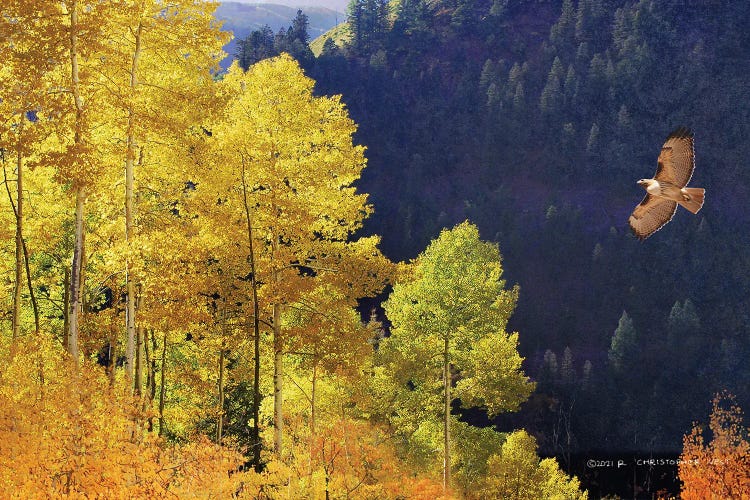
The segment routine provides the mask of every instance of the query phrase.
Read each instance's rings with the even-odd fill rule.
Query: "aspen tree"
[[[425,402],[426,410],[439,418],[442,425],[443,442],[442,465],[444,491],[451,486],[451,404],[459,397],[464,405],[484,406],[490,415],[515,409],[528,398],[534,387],[521,370],[522,359],[517,351],[518,334],[506,332],[507,323],[517,301],[518,288],[506,289],[502,274],[501,259],[497,244],[480,241],[478,229],[467,221],[449,230],[444,230],[410,266],[410,270],[395,285],[392,293],[384,306],[387,316],[392,323],[391,336],[383,341],[414,367],[410,382]],[[460,380],[456,383],[456,374],[460,374]],[[439,392],[440,398],[432,397]]]
[[[210,140],[214,153],[210,154],[197,182],[195,205],[210,214],[217,239],[234,248],[236,241],[243,241],[243,253],[254,269],[248,281],[258,288],[252,315],[261,315],[273,345],[274,387],[274,450],[282,456],[284,358],[291,341],[285,326],[285,317],[291,307],[318,286],[326,285],[342,294],[342,303],[354,306],[357,298],[377,293],[383,287],[389,272],[389,265],[377,248],[378,237],[356,238],[352,236],[372,209],[352,185],[365,165],[364,148],[351,143],[355,127],[338,97],[313,97],[313,81],[304,76],[298,64],[287,55],[255,64],[246,74],[235,63],[220,84],[220,94],[228,101],[225,117],[210,126]]]

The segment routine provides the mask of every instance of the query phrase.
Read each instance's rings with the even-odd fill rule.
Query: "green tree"
[[[389,26],[388,11],[388,2],[384,0],[351,0],[347,12],[347,21],[352,34],[351,47],[356,55],[369,56],[381,47]]]
[[[521,429],[510,434],[503,445],[500,453],[491,457],[488,461],[488,473],[475,498],[502,498],[508,500],[557,499],[558,500],[584,500],[588,498],[588,493],[580,490],[580,481],[575,477],[567,476],[560,468],[556,460],[552,458],[540,460],[536,453],[537,444],[533,437]]]
[[[562,85],[564,80],[564,71],[562,63],[559,57],[555,57],[540,98],[540,108],[545,114],[554,115],[560,112],[563,104],[563,89]]]
[[[238,50],[236,56],[240,67],[246,70],[255,63],[268,58],[279,55],[274,46],[274,35],[272,29],[266,24],[259,29],[252,32],[238,43]]]
[[[418,370],[413,373],[411,385],[424,393],[434,407],[426,407],[443,421],[443,467],[444,487],[449,487],[451,474],[450,461],[451,452],[450,415],[452,402],[460,398],[464,406],[483,406],[490,415],[518,408],[535,387],[521,371],[522,359],[517,351],[518,333],[506,333],[507,322],[517,302],[518,288],[506,289],[502,275],[501,258],[497,244],[480,241],[478,229],[467,221],[449,230],[444,230],[410,266],[411,275],[397,283],[384,307],[392,326],[392,335],[386,341]],[[439,398],[428,398],[441,393]]]
[[[558,49],[562,53],[568,53],[573,45],[576,31],[576,12],[572,0],[564,0],[562,4],[562,10],[560,16],[557,21],[552,27],[550,33],[550,40]]]
[[[637,334],[632,320],[625,310],[623,311],[612,339],[610,348],[608,352],[608,358],[611,366],[617,373],[621,373],[626,367],[630,366],[637,346],[636,342]]]

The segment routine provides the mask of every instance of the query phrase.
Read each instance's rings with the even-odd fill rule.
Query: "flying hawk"
[[[660,229],[673,218],[678,203],[691,212],[695,214],[700,210],[704,202],[705,188],[686,188],[695,167],[695,160],[693,134],[688,128],[679,127],[668,136],[659,154],[657,169],[653,179],[640,179],[637,183],[645,189],[647,194],[629,218],[630,227],[639,239],[643,240]]]

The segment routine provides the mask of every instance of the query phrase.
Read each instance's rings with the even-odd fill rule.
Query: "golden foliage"
[[[710,417],[709,427],[712,437],[711,442],[706,442],[703,428],[696,423],[690,433],[684,437],[684,445],[679,467],[679,476],[682,482],[682,498],[688,500],[729,498],[743,500],[750,499],[750,428],[743,426],[743,414],[741,409],[736,403],[733,396],[724,393],[717,394],[713,401],[713,408]]]
[[[3,355],[0,371],[0,483],[0,491],[11,492],[13,498],[54,498],[66,495],[71,498],[157,498],[172,494],[183,499],[186,495],[228,497],[240,490],[243,482],[252,480],[247,473],[236,472],[243,459],[239,453],[215,445],[200,437],[183,446],[169,445],[144,430],[145,415],[139,411],[139,404],[120,386],[111,387],[101,368],[85,363],[77,373],[54,339],[44,335],[36,339],[26,338],[13,348],[14,355]]]

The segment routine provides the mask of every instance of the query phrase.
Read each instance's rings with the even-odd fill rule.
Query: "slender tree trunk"
[[[142,394],[143,359],[143,346],[144,342],[143,335],[143,326],[139,324],[136,328],[135,350],[134,393],[139,396]],[[141,306],[140,286],[137,287],[136,304],[136,310],[139,311]]]
[[[160,385],[159,408],[159,430],[158,435],[163,437],[165,421],[164,418],[165,394],[165,378],[166,368],[165,364],[166,360],[167,342],[167,334],[165,331],[163,338],[163,346],[161,356],[161,376]]]
[[[150,409],[155,398],[156,390],[155,374],[156,370],[156,362],[155,358],[156,354],[156,339],[153,329],[146,330],[143,344],[144,346],[145,363],[147,368],[146,382],[147,396],[144,402],[144,408],[149,408]],[[147,422],[147,432],[153,432],[153,416],[149,415]],[[150,335],[153,348],[149,348],[149,333]]]
[[[23,211],[24,207],[23,202],[23,157],[21,149],[21,141],[19,137],[16,154],[17,165],[17,186],[16,201],[14,210],[15,214],[16,229],[15,240],[15,273],[13,303],[12,326],[12,340],[18,338],[20,334],[21,294],[23,275]],[[20,113],[20,120],[18,133],[20,137],[23,132],[24,122],[25,122],[23,113]],[[6,188],[9,188],[6,177]],[[9,202],[13,203],[12,196]]]
[[[27,283],[34,316],[35,331],[36,335],[40,333],[40,323],[39,312],[37,303],[32,283],[29,260],[30,262],[29,255],[25,240],[22,237],[22,242],[27,279]]]
[[[75,232],[75,239],[74,250],[70,276],[68,321],[69,325],[67,344],[67,350],[77,366],[79,354],[78,339],[78,333],[79,327],[78,323],[81,306],[81,289],[83,285],[81,278],[82,261],[84,249],[83,239],[84,225],[84,205],[86,196],[85,189],[82,185],[76,191]]]
[[[128,103],[128,116],[126,138],[125,183],[125,228],[127,247],[129,251],[133,251],[134,225],[134,214],[133,199],[135,150],[136,146],[135,133],[135,113],[133,101]],[[136,335],[136,305],[135,278],[132,263],[132,255],[128,253],[126,259],[126,330],[127,334],[126,353],[127,377],[134,377],[134,367]],[[141,47],[143,24],[140,20],[135,33],[135,48],[132,59],[130,73],[130,95],[131,99],[135,98],[136,88],[138,84],[137,77],[138,65],[141,53]],[[140,392],[139,382],[136,382],[136,391]]]
[[[116,333],[111,335],[109,341],[110,360],[109,365],[109,383],[110,387],[114,387],[116,379],[116,373],[117,351],[117,337]]]
[[[67,336],[67,334],[69,331],[69,308],[70,298],[69,294],[70,290],[70,272],[69,268],[65,267],[64,269],[63,284],[63,318],[64,326],[63,330]],[[66,344],[67,347],[67,341]]]
[[[283,361],[283,351],[281,334],[280,317],[281,306],[278,304],[273,304],[273,339],[274,361],[274,373],[273,377],[274,387],[274,451],[279,458],[282,454],[283,418],[283,378],[284,374]]]
[[[450,404],[451,378],[449,356],[449,341],[447,336],[445,340],[443,358],[444,400],[444,447],[443,486],[444,494],[450,486],[451,476],[450,451]]]
[[[21,150],[20,139],[17,145],[16,167],[17,173],[17,187],[16,200],[14,201],[3,157],[3,167],[4,181],[10,204],[14,214],[16,225],[15,271],[14,298],[12,321],[12,339],[18,338],[20,331],[21,289],[22,273],[21,269],[22,261],[26,271],[27,285],[34,315],[35,333],[39,334],[39,312],[32,284],[28,251],[23,234],[24,213],[23,192],[23,179],[24,175],[23,166],[23,156]],[[19,134],[21,134],[25,121],[24,113],[21,113]]]
[[[141,396],[142,394],[143,380],[143,348],[144,344],[143,337],[143,327],[139,325],[136,329],[135,356],[134,388],[134,394]]]
[[[146,332],[146,340],[144,344],[146,347],[146,362],[149,366],[147,383],[148,387],[148,405],[150,409],[156,397],[156,334],[153,328],[150,328],[148,332]],[[148,417],[148,432],[154,432],[154,417],[152,415]],[[149,355],[148,342],[148,333],[151,332],[151,349]]]
[[[317,385],[317,358],[313,358],[312,380],[310,402],[311,406],[310,429],[309,454],[309,465],[310,473],[312,476],[315,462],[315,451],[314,446],[316,435],[316,407]],[[328,493],[328,489],[326,486],[326,493]]]
[[[79,351],[78,345],[79,313],[81,303],[82,279],[82,261],[84,257],[84,215],[86,195],[86,185],[80,182],[75,186],[76,199],[74,249],[70,277],[70,285],[68,313],[69,315],[66,347],[77,367]],[[75,109],[75,121],[74,144],[79,147],[83,142],[82,132],[83,124],[83,101],[80,93],[80,89],[77,33],[78,29],[78,0],[72,0],[70,14],[70,25],[69,52],[71,67],[71,88]]]
[[[310,426],[311,436],[314,437],[316,429],[316,405],[317,383],[317,362],[318,361],[314,360],[312,375],[311,399],[311,415]]]
[[[242,172],[241,183],[242,181],[244,207],[246,216],[249,251],[248,257],[250,268],[252,298],[253,302],[254,369],[252,418],[253,422],[251,434],[253,453],[253,461],[256,469],[260,467],[260,460],[261,444],[259,434],[260,379],[260,308],[258,296],[257,276],[256,272],[253,233],[253,219],[248,200],[247,185],[245,177],[245,159],[244,154],[241,158]]]
[[[223,407],[224,403],[224,370],[225,354],[224,345],[222,341],[222,346],[220,351],[219,362],[218,392],[218,413],[217,420],[216,443],[220,445],[222,443],[224,411]]]

